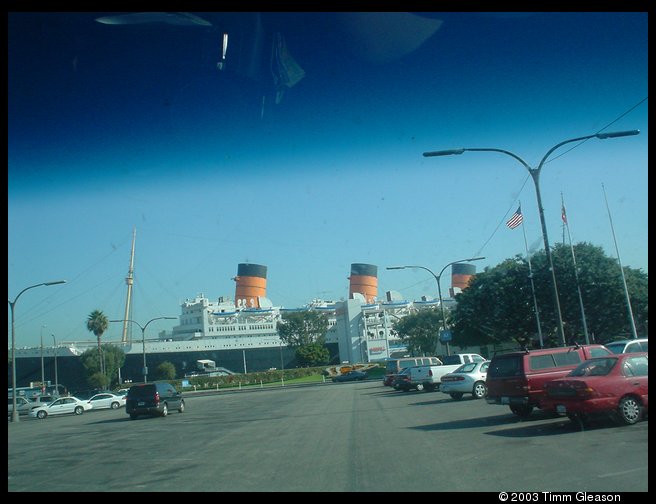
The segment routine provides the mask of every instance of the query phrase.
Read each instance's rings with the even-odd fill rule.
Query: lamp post
[[[556,310],[557,317],[559,338],[562,346],[566,346],[563,323],[554,267],[550,249],[539,183],[539,177],[543,166],[549,156],[556,150],[562,146],[569,143],[583,141],[593,138],[602,139],[614,138],[635,135],[639,134],[639,130],[624,131],[605,133],[601,133],[565,140],[557,144],[547,151],[536,168],[532,168],[519,156],[509,151],[496,148],[464,148],[425,152],[423,154],[424,157],[428,157],[454,155],[462,154],[467,151],[478,151],[497,152],[511,156],[522,164],[527,170],[531,176],[534,183],[546,257],[551,274],[554,303]]]
[[[43,335],[43,329],[47,326],[42,324],[40,334],[40,348],[41,370],[41,386],[42,394],[44,391],[45,383],[44,362],[44,358]]]
[[[12,422],[19,422],[19,416],[17,408],[16,395],[16,373],[15,350],[15,305],[19,297],[26,291],[33,288],[41,286],[48,286],[65,283],[65,279],[56,281],[41,283],[27,287],[20,292],[13,301],[9,300],[8,301],[11,313],[11,324],[12,346],[11,352],[12,366]]]
[[[57,392],[57,396],[59,394],[58,381],[57,357],[57,347],[56,340],[54,334],[51,334],[51,335],[53,339],[54,353],[54,357],[55,379],[55,387]]]
[[[150,320],[143,326],[137,322],[133,320],[127,319],[111,320],[108,322],[130,322],[135,324],[141,328],[142,334],[143,356],[143,367],[142,372],[144,379],[144,383],[147,383],[147,379],[148,371],[146,363],[145,331],[147,326],[152,322],[156,320],[165,319],[176,319],[176,317],[168,317],[157,317]]]
[[[438,289],[438,295],[441,312],[443,331],[447,331],[446,321],[440,282],[441,276],[442,274],[448,267],[458,263],[469,262],[485,259],[485,257],[476,257],[474,258],[470,258],[454,261],[449,263],[443,267],[439,274],[436,275],[433,271],[426,267],[416,265],[400,266],[388,267],[385,269],[390,270],[405,269],[409,268],[422,269],[429,272],[436,280]],[[446,342],[447,355],[450,355],[449,341]]]

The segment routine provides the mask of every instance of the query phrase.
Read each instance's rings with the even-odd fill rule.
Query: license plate
[[[501,404],[509,404],[510,402],[509,397],[503,397],[503,395],[500,399]]]
[[[145,402],[138,402],[138,406],[144,406],[145,404]]]
[[[566,409],[565,405],[559,404],[560,405],[556,405],[556,412],[562,414],[566,414]]]

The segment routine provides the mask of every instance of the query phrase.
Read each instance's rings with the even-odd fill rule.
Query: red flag
[[[562,210],[561,215],[563,223],[565,224],[569,223],[567,221],[566,211],[563,203],[562,205]]]
[[[521,212],[521,205],[519,205],[517,210],[506,223],[507,226],[511,229],[513,229],[519,226],[523,221],[523,216]]]

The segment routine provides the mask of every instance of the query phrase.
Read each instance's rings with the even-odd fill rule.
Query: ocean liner
[[[316,299],[300,308],[275,307],[266,296],[266,266],[241,262],[234,278],[236,285],[234,301],[222,296],[214,302],[201,294],[182,303],[178,324],[170,331],[161,331],[156,338],[129,340],[128,324],[124,322],[121,342],[110,342],[120,347],[126,355],[125,365],[120,369],[122,381],[139,381],[143,379],[144,356],[151,375],[159,364],[166,361],[173,363],[178,377],[197,373],[199,361],[213,361],[219,366],[237,373],[296,367],[294,350],[285,346],[277,334],[277,323],[287,311],[316,310],[326,314],[330,323],[326,339],[332,364],[347,362],[369,362],[384,359],[406,351],[393,329],[393,322],[417,310],[438,308],[438,300],[407,301],[394,291],[387,291],[385,302],[377,299],[377,266],[357,263],[351,264],[349,299],[335,302]],[[58,342],[56,347],[15,348],[18,386],[40,379],[43,364],[46,379],[54,376],[55,356],[58,362],[59,382],[71,387],[82,387],[85,375],[80,360],[75,358],[90,348],[96,348],[97,341]],[[134,237],[127,281],[128,290],[124,320],[129,320],[134,258]]]

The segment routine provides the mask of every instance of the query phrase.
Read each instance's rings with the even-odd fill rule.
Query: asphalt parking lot
[[[8,491],[167,491],[323,491],[412,492],[416,491],[535,492],[623,492],[648,490],[648,421],[622,428],[610,422],[599,422],[582,431],[567,419],[538,413],[523,422],[503,407],[476,400],[453,401],[444,393],[397,392],[374,381],[222,393],[188,398],[185,413],[172,412],[168,417],[129,419],[124,409],[91,411],[79,416],[59,416],[40,420],[21,417],[19,423],[8,423]]]

